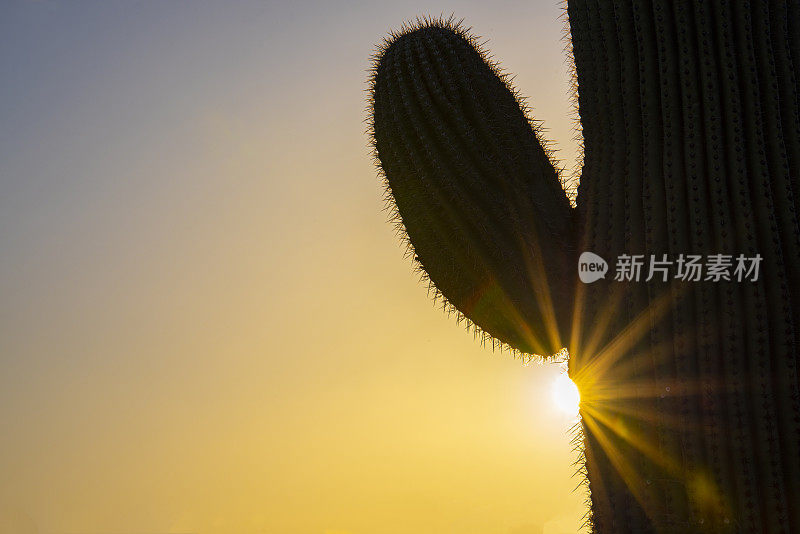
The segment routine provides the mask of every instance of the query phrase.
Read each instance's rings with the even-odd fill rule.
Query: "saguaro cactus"
[[[796,2],[567,0],[584,152],[576,207],[571,207],[543,142],[509,83],[464,30],[446,21],[424,21],[390,36],[376,58],[372,82],[373,137],[377,157],[416,261],[453,308],[502,345],[525,354],[549,355],[566,347],[570,354],[570,374],[581,390],[585,470],[591,497],[591,522],[594,532],[800,532],[800,408],[797,337],[800,333],[800,233],[798,218],[800,159],[800,6]],[[592,251],[612,263],[622,254],[668,259],[719,254],[763,258],[758,280],[687,280],[643,274],[640,281],[615,281],[612,275],[591,284],[579,283],[577,260],[580,251]]]

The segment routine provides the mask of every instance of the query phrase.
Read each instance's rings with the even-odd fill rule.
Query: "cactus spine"
[[[800,390],[797,337],[800,333],[800,232],[798,221],[800,158],[800,5],[785,2],[568,0],[567,5],[584,143],[583,166],[576,209],[570,207],[544,144],[510,85],[461,28],[446,21],[426,21],[391,36],[377,57],[372,82],[373,139],[380,166],[417,261],[439,291],[457,311],[503,345],[525,354],[550,354],[565,346],[570,350],[570,374],[582,389],[582,421],[593,530],[599,533],[646,532],[800,532]],[[663,255],[760,254],[762,272],[757,282],[665,281],[576,283],[577,253],[584,249],[611,260],[622,254]]]

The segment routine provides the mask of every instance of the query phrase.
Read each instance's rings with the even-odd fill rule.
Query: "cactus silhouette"
[[[570,375],[581,390],[582,467],[591,497],[589,522],[594,532],[800,532],[800,408],[797,337],[800,332],[800,234],[798,223],[800,156],[800,6],[797,2],[568,0],[567,8],[583,145],[583,163],[575,208],[570,205],[544,140],[509,81],[461,26],[446,20],[424,20],[391,35],[377,53],[371,82],[373,147],[414,260],[450,307],[493,342],[522,354],[547,356],[567,347]],[[715,254],[762,258],[758,279],[680,279],[675,274],[693,254],[706,259]],[[578,282],[578,254],[591,251],[608,260],[612,274],[589,285]],[[646,259],[640,281],[614,281],[614,261],[625,253]],[[668,277],[648,272],[650,258],[672,262]]]

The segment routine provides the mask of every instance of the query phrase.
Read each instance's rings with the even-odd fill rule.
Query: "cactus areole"
[[[798,336],[800,332],[800,91],[800,3],[772,1],[652,1],[568,0],[567,7],[584,160],[575,207],[571,206],[542,136],[506,77],[462,27],[447,20],[424,20],[391,35],[376,55],[371,83],[373,143],[393,208],[416,263],[454,310],[494,343],[520,354],[545,357],[568,348],[570,376],[580,389],[584,472],[591,499],[589,523],[596,533],[691,532],[737,532],[800,533],[800,385],[798,377]],[[761,258],[760,272],[748,279],[712,275],[707,258]],[[685,271],[689,257],[702,258],[708,270],[697,278],[653,270],[656,258]],[[644,258],[642,277],[613,276],[620,258]]]

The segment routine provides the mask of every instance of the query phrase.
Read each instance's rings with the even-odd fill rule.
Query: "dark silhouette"
[[[372,79],[373,145],[414,259],[455,311],[496,343],[524,355],[550,355],[565,347],[570,351],[569,373],[581,390],[583,466],[591,497],[590,523],[595,533],[692,532],[800,532],[800,407],[797,336],[800,332],[800,232],[798,221],[800,158],[800,6],[797,2],[621,1],[570,0],[567,4],[584,150],[576,207],[571,207],[545,145],[508,81],[462,28],[446,20],[423,21],[390,37],[377,55]],[[717,254],[730,255],[730,280],[715,280],[708,269],[697,281],[678,278],[690,254],[706,259]],[[609,275],[589,285],[578,281],[578,254],[588,250],[609,261]],[[625,254],[645,258],[640,281],[614,280],[616,259]],[[738,256],[761,259],[759,276],[738,280],[733,274]],[[648,272],[651,257],[671,264],[667,278]]]

